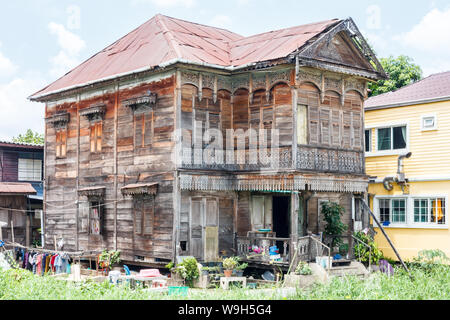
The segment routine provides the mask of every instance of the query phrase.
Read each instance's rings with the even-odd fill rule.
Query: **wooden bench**
[[[247,278],[245,277],[221,277],[220,280],[220,285],[222,289],[227,290],[229,289],[229,284],[232,282],[241,282],[244,288],[246,287],[247,282]]]

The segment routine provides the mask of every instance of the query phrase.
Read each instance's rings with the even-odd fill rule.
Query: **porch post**
[[[290,230],[291,245],[290,246],[290,261],[292,261],[292,258],[294,254],[295,250],[297,250],[298,234],[298,221],[299,199],[299,195],[297,191],[293,191],[291,194],[291,215],[290,213],[291,218],[290,225],[291,225]]]

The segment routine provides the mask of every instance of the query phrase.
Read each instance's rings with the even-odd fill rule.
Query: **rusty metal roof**
[[[41,144],[37,144],[27,143],[18,142],[4,141],[0,140],[0,147],[22,148],[43,149],[45,145]]]
[[[0,196],[3,195],[35,195],[37,192],[30,183],[18,183],[4,182],[0,182]]]
[[[408,85],[397,90],[369,98],[365,103],[365,109],[373,109],[385,107],[392,107],[410,105],[438,101],[450,100],[450,71],[441,73],[434,74],[420,81]]]
[[[96,54],[62,77],[30,97],[33,100],[55,93],[136,72],[149,70],[155,67],[168,65],[180,60],[190,63],[205,64],[218,67],[238,67],[253,63],[277,59],[286,57],[330,26],[335,25],[339,20],[332,20],[263,33],[255,36],[245,37],[226,30],[173,18],[158,14],[142,25],[103,50]]]

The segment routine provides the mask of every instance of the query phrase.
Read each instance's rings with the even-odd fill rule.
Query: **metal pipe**
[[[398,167],[397,174],[399,174],[403,173],[403,159],[406,158],[410,158],[412,154],[411,152],[406,153],[408,154],[400,155],[398,158]]]

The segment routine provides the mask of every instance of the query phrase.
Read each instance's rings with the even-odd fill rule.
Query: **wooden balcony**
[[[272,163],[270,153],[261,160],[259,153],[256,158],[252,158],[251,154],[248,149],[240,152],[235,151],[234,158],[237,163],[231,164],[226,162],[227,156],[225,150],[217,158],[213,150],[197,149],[184,149],[182,153],[182,162],[178,167],[184,169],[211,170],[234,172],[238,171],[247,172],[263,170],[292,170],[316,172],[346,174],[364,174],[364,153],[361,151],[346,150],[303,145],[298,147],[295,159],[293,159],[292,147],[283,147],[278,149],[279,154],[278,161]],[[222,159],[217,162],[216,159]]]
[[[289,266],[290,260],[290,250],[291,238],[263,237],[252,235],[245,237],[236,237],[237,255],[244,261],[255,264],[270,265]],[[270,256],[270,248],[276,246],[279,248],[279,256]]]

